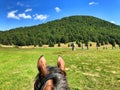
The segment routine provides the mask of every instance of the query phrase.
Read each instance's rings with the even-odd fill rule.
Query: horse
[[[40,56],[39,60],[38,58],[37,67],[39,72],[36,77],[35,80],[34,86],[34,90],[70,90],[69,86],[68,85],[66,74],[65,67],[65,63],[62,57],[60,56],[58,56],[57,65],[58,66],[48,66],[46,65],[46,61],[43,55],[41,56]]]

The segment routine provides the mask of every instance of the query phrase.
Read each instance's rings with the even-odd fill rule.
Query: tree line
[[[89,41],[96,42],[99,47],[99,44],[103,45],[108,43],[112,45],[114,48],[115,44],[118,44],[120,47],[120,26],[98,18],[91,16],[71,16],[69,17],[65,17],[61,19],[52,21],[38,25],[29,27],[21,27],[13,29],[6,31],[0,31],[0,44],[7,45],[28,46],[26,45],[32,45],[36,46],[37,45],[41,46],[45,44],[49,45],[50,46],[54,46],[54,44],[66,43],[75,41],[77,44],[82,43],[83,43],[87,46]]]

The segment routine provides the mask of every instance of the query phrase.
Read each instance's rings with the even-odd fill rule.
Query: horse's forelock
[[[53,81],[53,87],[57,89],[54,90],[59,90],[56,88],[60,88],[58,89],[62,88],[62,90],[70,90],[68,86],[67,80],[66,77],[66,73],[59,68],[57,67],[47,66],[48,72],[49,70],[49,75],[45,77],[42,77],[40,71],[36,77],[36,82],[37,80],[36,85],[37,86],[41,86],[37,84],[41,84],[42,86],[41,82],[42,84],[41,80],[42,81],[43,78],[43,81],[47,81],[47,80],[52,79],[53,79],[54,83]],[[37,90],[36,88],[35,90]],[[41,88],[40,90],[42,90]],[[39,89],[38,88],[38,90],[39,90]],[[45,80],[45,79],[46,79],[46,80]]]

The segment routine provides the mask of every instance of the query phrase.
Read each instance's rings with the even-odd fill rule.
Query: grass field
[[[71,89],[72,90],[120,90],[120,49],[113,49],[104,50],[100,49],[98,50],[94,49],[86,50],[76,49],[76,51],[71,51],[71,48],[23,48],[25,49],[19,48],[0,48],[0,90],[33,90],[33,86],[34,80],[35,77],[38,72],[36,66],[37,61],[40,55],[44,54],[48,65],[56,65],[57,57],[59,55],[61,55],[64,59],[66,63],[67,78],[68,78],[69,85]]]

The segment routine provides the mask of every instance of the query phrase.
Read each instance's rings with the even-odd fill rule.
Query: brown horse
[[[37,67],[39,71],[38,75],[36,76],[36,80],[34,84],[34,90],[70,90],[70,87],[69,89],[66,76],[65,67],[65,63],[62,57],[59,56],[58,59],[57,63],[57,67],[52,66],[48,66],[46,65],[46,61],[43,55],[38,59]]]

